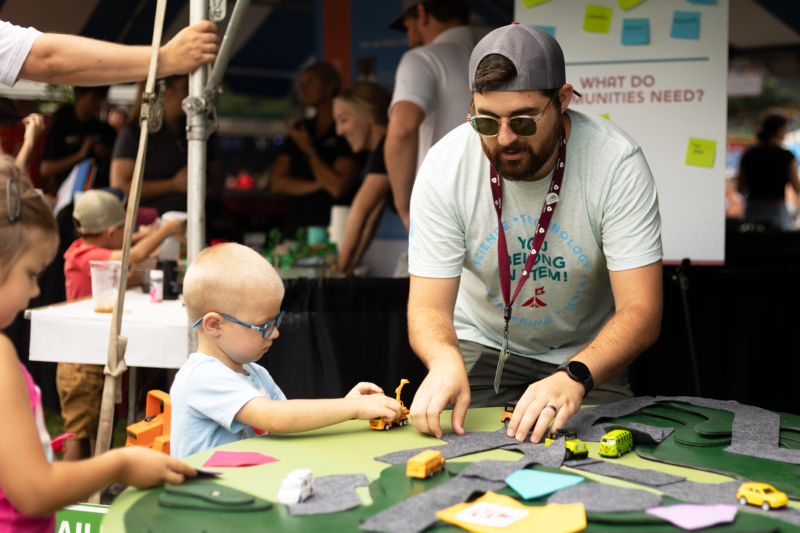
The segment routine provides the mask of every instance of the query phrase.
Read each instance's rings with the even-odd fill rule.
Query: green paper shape
[[[645,0],[618,0],[619,7],[623,9],[623,10],[627,10],[635,6],[644,1]]]
[[[180,485],[167,485],[165,488],[165,493],[179,497],[194,499],[209,504],[213,507],[224,506],[234,507],[251,505],[255,503],[256,498],[251,495],[226,486],[221,485],[210,479],[201,479],[199,480],[190,480]]]
[[[254,498],[250,504],[242,505],[216,505],[205,500],[189,496],[171,494],[165,491],[159,496],[158,500],[159,506],[180,509],[185,509],[201,511],[208,511],[228,513],[238,513],[245,512],[266,511],[272,508],[272,503],[265,500]]]
[[[707,420],[698,424],[694,427],[695,431],[704,436],[709,437],[721,437],[726,436],[730,437],[732,433],[732,426],[734,418],[734,414],[728,411],[717,410],[703,407],[699,407],[688,404],[675,402],[671,405],[683,411],[694,413],[707,419]]]
[[[686,156],[685,164],[710,168],[714,167],[715,154],[717,142],[712,140],[708,140],[695,138],[690,138]]]
[[[606,113],[604,114],[600,114],[599,116],[604,118],[610,121],[610,114]]]
[[[693,427],[705,421],[703,417],[681,411],[665,406],[652,406],[643,409],[643,412],[649,415],[657,416],[679,422],[684,425],[676,429],[674,433],[675,438],[679,443],[691,446],[716,446],[729,445],[731,442],[731,435],[719,437],[708,437],[698,434]]]
[[[583,26],[584,31],[599,33],[609,33],[613,8],[587,4]]]
[[[530,8],[535,6],[550,1],[548,0],[523,0],[524,7],[526,8]]]

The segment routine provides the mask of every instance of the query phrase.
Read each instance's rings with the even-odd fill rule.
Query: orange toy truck
[[[516,401],[505,402],[505,406],[501,417],[501,421],[505,426],[507,428],[512,417],[513,412],[518,402]]]
[[[146,415],[145,419],[127,427],[127,436],[126,446],[144,446],[169,455],[170,451],[171,407],[170,397],[168,393],[157,390],[152,390],[148,392],[146,404]]]
[[[408,423],[408,416],[409,410],[406,408],[401,400],[401,391],[404,385],[409,383],[407,379],[402,379],[399,386],[396,390],[396,400],[401,403],[403,413],[396,421],[387,423],[381,418],[370,419],[369,426],[371,429],[388,431],[393,425],[402,426],[406,426]]]

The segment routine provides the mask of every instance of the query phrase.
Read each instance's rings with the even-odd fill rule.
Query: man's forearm
[[[286,194],[292,196],[301,196],[313,193],[321,189],[320,185],[317,181],[304,180],[288,176],[278,175],[273,175],[272,180],[272,192]]]
[[[410,216],[410,200],[415,177],[418,154],[418,129],[403,134],[393,131],[390,123],[390,129],[385,142],[385,161],[397,211],[408,231]]]
[[[580,361],[587,365],[591,371],[595,386],[601,384],[615,376],[630,365],[643,351],[654,343],[659,335],[661,319],[661,307],[655,308],[637,304],[619,310],[606,324],[594,339],[571,359]]]
[[[452,319],[449,320],[438,311],[434,309],[421,307],[422,308],[409,308],[408,316],[409,340],[412,348],[428,369],[441,360],[462,360],[458,341],[453,324]]]
[[[72,168],[85,158],[78,153],[76,153],[60,159],[52,160],[42,160],[40,163],[40,175],[48,177],[63,172]]]

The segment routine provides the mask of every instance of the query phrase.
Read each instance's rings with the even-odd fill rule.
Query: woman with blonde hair
[[[366,167],[366,176],[353,201],[338,256],[338,270],[346,275],[351,275],[353,268],[357,266],[373,237],[385,205],[394,209],[394,202],[391,198],[391,189],[384,161],[384,141],[388,124],[388,108],[391,101],[391,92],[373,82],[357,82],[341,92],[333,101],[333,112],[337,133],[345,138],[354,152],[371,152],[371,157]]]

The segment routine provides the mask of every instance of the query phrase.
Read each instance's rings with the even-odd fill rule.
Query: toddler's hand
[[[375,384],[367,382],[359,382],[344,398],[353,398],[365,395],[379,394],[383,394],[383,390]]]
[[[196,473],[195,469],[184,463],[165,454],[141,447],[134,446],[121,449],[111,453],[118,453],[124,458],[119,481],[139,489],[144,489],[168,483],[174,485],[182,483],[186,476],[194,477]]]
[[[382,394],[363,395],[355,398],[359,403],[358,418],[361,420],[367,420],[375,418],[382,418],[386,422],[393,422],[402,416],[403,412],[401,404],[394,399],[388,397]]]

